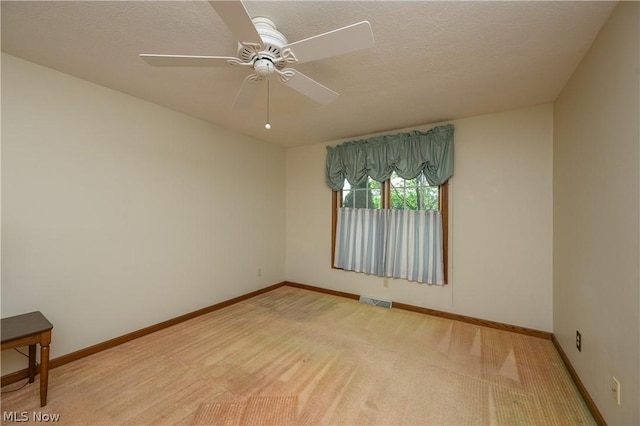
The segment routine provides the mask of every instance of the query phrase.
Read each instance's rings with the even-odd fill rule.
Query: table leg
[[[41,407],[46,405],[48,385],[48,375],[49,353],[49,346],[51,339],[51,331],[49,330],[41,335],[41,345],[40,376],[40,397]]]
[[[36,344],[31,344],[30,346],[29,344],[28,363],[29,383],[33,383],[35,378],[36,368]]]

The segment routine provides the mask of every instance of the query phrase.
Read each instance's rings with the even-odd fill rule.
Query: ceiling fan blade
[[[246,77],[243,82],[239,91],[234,101],[233,105],[233,109],[242,109],[250,107],[254,102],[261,87],[261,81],[256,81],[254,73]]]
[[[290,49],[296,58],[298,63],[303,63],[325,58],[344,54],[355,51],[372,47],[374,44],[374,39],[370,24],[367,20],[325,33],[285,45],[281,50]]]
[[[319,83],[296,70],[288,68],[283,70],[283,73],[287,74],[287,78],[280,80],[286,85],[304,95],[324,105],[328,104],[334,101],[339,95],[338,93],[326,87]]]
[[[229,60],[233,60],[237,61],[237,58],[229,57],[207,56],[177,55],[149,54],[140,54],[139,56],[147,63],[153,66],[193,67],[220,67],[230,65]]]
[[[257,43],[262,46],[262,40],[255,27],[250,16],[241,0],[230,1],[226,0],[224,1],[216,0],[209,2],[210,4],[239,42]]]

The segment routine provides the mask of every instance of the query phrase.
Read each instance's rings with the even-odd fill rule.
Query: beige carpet
[[[48,406],[39,409],[38,381],[17,392],[2,395],[2,411],[60,413],[60,425],[189,425],[193,424],[408,425],[572,425],[595,424],[551,341],[421,314],[360,304],[356,301],[289,287],[284,287],[60,367],[50,371]],[[21,386],[20,382],[6,388]]]
[[[196,414],[193,425],[269,425],[296,425],[297,397],[280,397],[258,396],[256,397],[250,397],[246,402],[233,402],[233,401],[209,403],[203,403]]]

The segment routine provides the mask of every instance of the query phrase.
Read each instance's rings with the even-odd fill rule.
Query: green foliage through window
[[[343,191],[343,207],[381,209],[382,188],[382,184],[368,177],[367,180],[353,187],[346,181]]]
[[[390,199],[385,203],[389,206],[382,206],[382,195],[386,184],[374,180],[370,178],[357,185],[352,186],[346,181],[343,190],[343,206],[353,208],[365,208],[376,209],[385,208],[409,210],[439,210],[439,186],[430,186],[423,174],[413,179],[407,180],[400,177],[394,172],[388,182]]]
[[[439,190],[438,186],[430,186],[423,174],[413,179],[407,180],[400,177],[394,172],[390,179],[390,209],[415,210],[437,210],[439,207]]]

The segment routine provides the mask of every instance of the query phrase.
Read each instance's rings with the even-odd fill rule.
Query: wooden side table
[[[29,345],[29,383],[33,383],[35,378],[36,366],[36,344],[40,344],[40,400],[41,406],[45,406],[47,397],[48,381],[49,347],[51,340],[51,331],[53,326],[44,316],[41,312],[38,311],[1,319],[1,349],[4,350]]]

